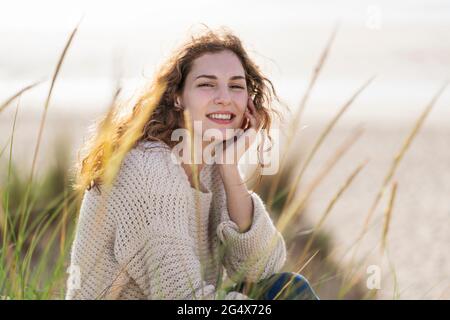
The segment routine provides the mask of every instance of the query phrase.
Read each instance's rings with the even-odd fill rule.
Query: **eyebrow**
[[[216,81],[217,77],[214,75],[200,75],[195,78],[195,80],[196,80],[203,77],[206,78],[211,79],[215,79]],[[245,80],[245,78],[246,77],[237,75],[232,77],[231,76],[230,80],[236,80],[241,79]]]

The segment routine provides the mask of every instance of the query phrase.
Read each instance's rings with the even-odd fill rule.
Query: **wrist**
[[[240,178],[240,175],[239,170],[237,165],[233,164],[223,164],[219,165],[219,171],[221,176],[225,183],[226,182],[233,181],[237,179],[235,178]]]

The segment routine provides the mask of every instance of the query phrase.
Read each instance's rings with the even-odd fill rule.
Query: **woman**
[[[273,299],[278,295],[290,299],[317,298],[305,278],[295,273],[279,273],[286,260],[286,246],[281,233],[277,231],[260,197],[248,191],[242,180],[237,163],[253,143],[261,130],[269,131],[274,111],[270,106],[271,99],[276,96],[270,81],[263,76],[256,65],[251,61],[238,38],[228,31],[207,31],[199,36],[193,37],[171,56],[157,73],[153,82],[136,103],[130,115],[114,121],[111,113],[106,116],[98,133],[86,148],[87,152],[79,168],[77,188],[84,192],[76,233],[71,252],[71,262],[66,299]],[[188,133],[181,143],[175,137],[180,130]],[[205,160],[205,150],[211,150],[212,163]],[[200,139],[200,145],[192,142]]]

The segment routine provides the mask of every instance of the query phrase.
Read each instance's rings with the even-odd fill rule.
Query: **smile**
[[[231,123],[233,118],[236,116],[232,113],[228,112],[224,112],[222,113],[212,113],[207,115],[208,118],[213,121],[217,123],[224,124]]]

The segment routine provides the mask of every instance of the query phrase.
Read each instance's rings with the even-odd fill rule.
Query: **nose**
[[[231,102],[231,98],[227,87],[221,87],[217,92],[217,94],[214,100],[215,105],[216,104],[229,105]]]

